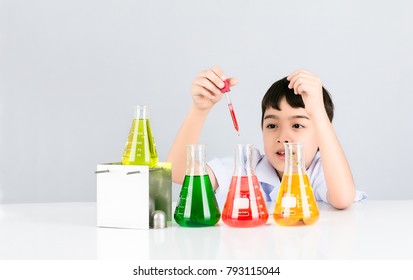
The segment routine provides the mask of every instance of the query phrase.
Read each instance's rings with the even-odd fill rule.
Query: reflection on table
[[[320,218],[317,223],[311,226],[283,227],[276,224],[271,217],[266,225],[254,228],[230,228],[220,221],[217,226],[201,228],[183,228],[174,223],[165,229],[151,230],[142,230],[103,228],[96,228],[96,203],[13,204],[0,206],[0,259],[412,259],[413,237],[413,224],[406,221],[412,220],[409,213],[413,213],[413,201],[370,201],[363,203],[356,203],[344,211],[336,210],[326,204],[320,204]]]

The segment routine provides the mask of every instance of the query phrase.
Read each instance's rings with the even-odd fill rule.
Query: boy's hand
[[[190,88],[194,106],[200,110],[209,110],[225,95],[221,93],[221,90],[224,86],[224,80],[227,79],[223,71],[219,67],[215,66],[207,70],[201,71],[193,81]],[[228,79],[230,87],[236,85],[238,81],[234,78],[230,78]]]
[[[303,69],[295,71],[286,78],[290,82],[288,86],[290,89],[294,89],[294,93],[301,95],[305,105],[305,109],[309,116],[311,117],[316,114],[325,112],[323,99],[322,84],[320,78],[314,74]]]

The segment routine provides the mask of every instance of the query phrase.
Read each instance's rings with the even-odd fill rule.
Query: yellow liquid
[[[273,215],[275,221],[280,225],[286,226],[303,225],[310,225],[315,223],[319,217],[319,211],[307,174],[284,174],[282,180]]]
[[[122,165],[145,165],[151,168],[155,167],[158,163],[158,157],[154,140],[152,133],[151,127],[148,119],[134,119],[132,124],[127,142],[125,147],[124,152],[122,159]]]

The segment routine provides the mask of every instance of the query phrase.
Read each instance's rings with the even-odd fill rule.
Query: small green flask
[[[122,160],[122,165],[145,165],[151,168],[155,167],[158,163],[158,157],[155,143],[149,119],[149,106],[136,106],[135,110],[135,114],[126,144],[123,155]]]
[[[179,200],[175,209],[174,218],[179,225],[186,227],[202,227],[215,225],[220,219],[221,215],[214,191],[206,168],[205,157],[205,145],[201,144],[192,144],[187,146],[187,164],[186,173],[180,194]]]

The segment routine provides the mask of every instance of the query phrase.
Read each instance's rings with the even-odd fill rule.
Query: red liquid
[[[239,134],[239,128],[238,124],[232,104],[229,104],[228,107],[230,112],[234,127]]]
[[[233,176],[225,204],[222,214],[222,219],[225,224],[232,227],[255,227],[266,223],[268,219],[268,211],[260,189],[260,185],[256,176]]]

